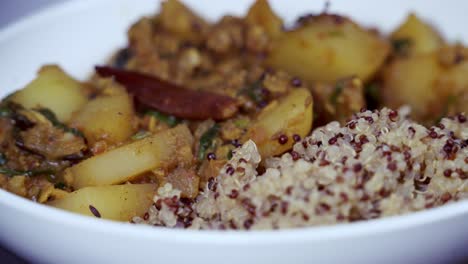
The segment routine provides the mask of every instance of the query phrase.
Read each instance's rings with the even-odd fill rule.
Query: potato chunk
[[[412,110],[412,116],[420,121],[429,118],[432,114],[440,113],[443,102],[438,97],[438,91],[435,85],[441,73],[442,69],[435,54],[430,53],[407,58],[402,58],[394,60],[385,71],[383,79],[384,85],[382,90],[384,105],[395,109],[405,104],[411,106]]]
[[[275,14],[271,8],[267,0],[257,0],[250,8],[247,14],[246,19],[247,22],[253,24],[261,26],[267,33],[271,38],[278,37],[282,33],[282,29],[283,23],[282,19]]]
[[[12,95],[11,100],[28,108],[46,108],[55,113],[59,121],[63,122],[67,122],[73,113],[79,109],[86,103],[87,97],[81,84],[72,78],[56,65],[49,65],[41,68],[36,78],[23,89]]]
[[[124,91],[118,93],[109,95],[101,95],[85,104],[72,119],[70,123],[71,126],[76,128],[83,132],[88,142],[92,145],[98,141],[103,140],[112,145],[126,140],[135,132],[132,123],[135,116],[132,98]]]
[[[252,125],[244,136],[242,141],[253,140],[256,144],[262,157],[267,157],[281,154],[291,148],[294,143],[293,135],[296,134],[302,137],[306,136],[309,132],[312,126],[313,116],[313,101],[312,96],[307,88],[300,88],[291,91],[287,96],[280,101],[273,101],[261,111]],[[279,141],[281,136],[286,136],[287,140],[283,145]]]
[[[403,24],[391,35],[391,39],[395,42],[408,41],[408,50],[404,51],[411,55],[433,52],[440,48],[443,43],[441,36],[429,25],[424,22],[414,14],[412,12],[407,18]]]
[[[114,149],[90,158],[68,169],[67,168],[65,179],[71,179],[69,183],[76,189],[78,189],[88,186],[97,186],[117,184],[130,180],[142,173],[155,169],[168,169],[179,164],[190,164],[193,156],[191,150],[193,139],[191,134],[186,125],[180,125],[175,128],[163,131],[126,145]]]
[[[154,184],[124,184],[124,185],[92,187],[87,187],[68,194],[62,198],[47,203],[51,206],[80,214],[107,219],[121,221],[129,221],[135,216],[142,216],[152,204],[152,199],[158,187]]]
[[[360,27],[348,19],[331,15],[320,15],[311,19],[293,31],[286,32],[273,43],[273,47],[267,61],[272,67],[284,70],[309,82],[319,81],[332,83],[343,77],[356,76],[365,81],[372,77],[388,55],[390,48],[389,44],[377,35]]]

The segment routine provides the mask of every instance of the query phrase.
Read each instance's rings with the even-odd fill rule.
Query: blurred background
[[[67,1],[65,0],[0,0],[0,28],[2,28],[7,24],[14,20],[15,20],[25,15],[27,15],[34,11],[44,7],[55,3]]]

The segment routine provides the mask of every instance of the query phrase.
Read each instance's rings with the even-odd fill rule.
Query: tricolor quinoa
[[[464,115],[442,119],[439,125],[428,129],[406,118],[402,113],[384,108],[380,111],[364,111],[355,115],[344,127],[336,121],[314,130],[312,134],[294,145],[294,150],[277,158],[270,158],[262,162],[254,142],[249,141],[236,150],[233,157],[216,178],[210,179],[205,189],[193,203],[180,198],[180,192],[168,184],[159,189],[153,204],[144,218],[135,217],[134,222],[173,227],[182,227],[196,229],[272,229],[324,225],[391,216],[438,206],[468,197],[468,124]],[[257,173],[259,166],[265,166],[265,173]]]

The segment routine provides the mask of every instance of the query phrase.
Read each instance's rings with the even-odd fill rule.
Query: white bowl
[[[30,261],[46,263],[279,263],[430,263],[451,261],[467,256],[468,234],[468,201],[463,201],[438,208],[398,217],[341,225],[281,231],[246,232],[190,231],[138,226],[84,217],[34,203],[4,191],[0,190],[0,242]],[[47,63],[58,63],[75,76],[84,79],[93,70],[93,65],[104,61],[117,48],[126,44],[125,32],[129,25],[141,15],[154,13],[159,5],[155,0],[103,0],[99,1],[74,1],[48,9],[13,25],[0,33],[0,96],[4,96],[10,92],[21,87],[33,78],[40,65]],[[369,1],[337,1],[332,3],[331,10],[345,13],[368,25],[375,25],[387,31],[395,27],[411,9],[436,24],[450,40],[468,40],[468,33],[463,22],[468,2],[449,3],[441,1],[416,0],[410,1]],[[238,14],[244,12],[250,1],[224,1],[195,0],[187,2],[203,15],[213,19],[227,12]],[[303,12],[319,12],[323,8],[324,1],[274,1],[274,8],[289,21]]]

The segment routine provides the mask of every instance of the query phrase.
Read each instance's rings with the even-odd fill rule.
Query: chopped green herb
[[[2,166],[6,164],[8,160],[7,159],[5,154],[1,153],[0,154],[0,166]]]
[[[5,117],[10,119],[14,121],[14,125],[15,127],[20,129],[21,130],[26,130],[34,126],[36,124],[35,123],[31,121],[24,115],[18,111],[23,109],[23,107],[22,106],[13,102],[9,101],[2,101],[0,105],[0,117]]]
[[[67,188],[65,187],[67,187],[65,183],[61,182],[58,182],[54,184],[54,186],[55,188],[63,190]]]
[[[333,30],[329,32],[329,36],[333,37],[337,37],[344,36],[343,32],[339,30]]]
[[[337,82],[334,90],[330,96],[330,99],[329,97],[330,103],[331,103],[336,106],[338,102],[338,99],[342,92],[343,92],[344,86],[342,82]]]
[[[262,81],[261,79],[260,79],[249,85],[241,90],[240,90],[238,94],[244,94],[246,95],[257,104],[265,101],[265,96],[263,92]]]
[[[5,106],[4,106],[0,108],[0,117],[10,117],[12,114],[13,113],[11,109]]]
[[[239,128],[246,128],[249,124],[250,122],[248,118],[242,118],[234,120],[234,125]]]
[[[46,108],[41,108],[36,110],[40,113],[52,123],[52,125],[58,128],[63,130],[63,131],[71,133],[77,136],[85,138],[82,132],[75,128],[71,128],[64,124],[59,121],[54,113],[50,110]]]
[[[375,83],[371,83],[367,85],[366,84],[364,91],[364,93],[368,109],[376,109],[378,108],[380,104],[379,85]]]
[[[230,160],[232,159],[233,155],[233,150],[232,149],[228,151],[230,152],[227,153],[227,159]]]
[[[152,116],[161,121],[165,123],[171,127],[173,127],[180,123],[181,121],[181,120],[172,115],[168,115],[161,113],[160,112],[151,110],[146,112],[146,115],[148,115]]]
[[[135,140],[139,140],[145,138],[151,134],[147,131],[141,130],[131,137],[131,139]]]
[[[221,127],[217,124],[215,124],[203,134],[200,139],[198,154],[197,156],[198,160],[202,160],[205,158],[207,150],[212,147],[213,143],[213,141],[218,134]]]
[[[396,39],[392,41],[393,50],[399,55],[407,55],[412,44],[411,39],[405,38],[401,38],[403,39]]]
[[[441,119],[448,116],[449,112],[451,107],[455,105],[457,101],[457,97],[454,95],[449,95],[442,111],[440,116],[435,120],[435,124],[436,124],[440,123]]]
[[[27,170],[27,171],[11,169],[6,167],[0,167],[0,173],[10,177],[20,175],[28,176],[28,177],[40,175],[48,175],[53,174],[56,172],[54,171],[49,169],[41,170]]]

